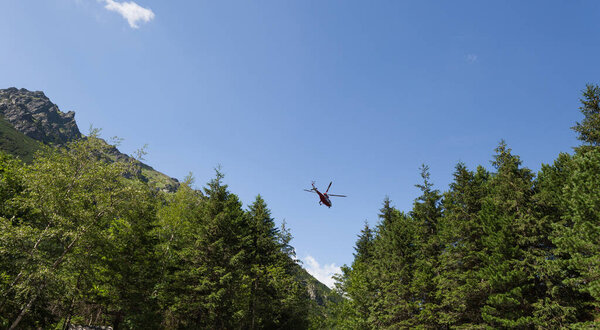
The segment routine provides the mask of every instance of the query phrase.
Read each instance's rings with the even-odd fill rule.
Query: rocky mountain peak
[[[64,113],[40,91],[30,91],[26,89],[18,89],[13,87],[6,89],[0,89],[0,115],[16,129],[26,135],[36,140],[49,144],[63,144],[69,141],[81,138],[82,136],[75,121],[75,113],[71,111]]]
[[[45,144],[62,145],[68,142],[85,138],[80,132],[74,118],[75,113],[71,111],[64,113],[40,91],[32,91],[12,87],[5,89],[0,89],[0,150],[11,153],[25,159],[32,159],[32,155],[36,148],[35,143],[41,142]],[[135,174],[142,180],[152,182],[156,188],[166,191],[175,191],[179,185],[179,181],[155,170],[150,166],[139,161],[121,152],[114,146],[110,146],[107,152],[111,160],[135,162],[139,164],[139,172]],[[31,138],[34,145],[27,145],[22,135]],[[7,129],[6,125],[11,126]]]

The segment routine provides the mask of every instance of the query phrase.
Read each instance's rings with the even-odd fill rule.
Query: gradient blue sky
[[[90,124],[103,129],[103,136],[125,138],[120,150],[130,153],[148,143],[147,163],[166,174],[181,179],[191,170],[199,188],[213,177],[213,168],[221,163],[231,190],[247,205],[260,193],[266,199],[278,223],[285,219],[291,228],[298,256],[313,273],[325,273],[352,262],[353,245],[366,219],[373,226],[384,197],[388,195],[399,209],[408,211],[418,194],[419,166],[424,162],[431,167],[432,180],[438,189],[446,190],[456,163],[463,160],[471,169],[480,163],[488,168],[495,147],[503,137],[525,165],[537,171],[542,163],[551,163],[559,152],[570,152],[577,142],[570,128],[580,118],[578,98],[586,83],[599,83],[600,25],[600,1],[253,1],[186,1],[136,0],[125,8],[122,0],[4,0],[0,4],[0,88],[15,87],[44,91],[63,111],[74,110],[79,127],[85,134]],[[333,179],[332,193],[348,194],[349,198],[335,200],[331,210],[318,205],[316,197],[303,191],[313,179],[323,188]],[[146,21],[125,18],[135,9]]]

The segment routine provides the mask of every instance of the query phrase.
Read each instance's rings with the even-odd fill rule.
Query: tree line
[[[61,147],[45,147],[27,164],[4,153],[0,154],[0,328],[67,328],[69,324],[88,325],[110,325],[114,328],[150,329],[154,328],[211,329],[308,328],[315,307],[299,274],[301,270],[290,245],[291,235],[287,227],[277,228],[264,199],[260,196],[245,210],[238,197],[227,189],[221,171],[201,190],[192,189],[193,179],[189,176],[175,193],[164,193],[152,188],[140,178],[139,166],[134,162],[114,162],[107,155],[109,146],[94,133],[88,137]]]
[[[421,167],[422,182],[416,186],[422,191],[409,212],[400,212],[385,198],[376,226],[365,225],[356,242],[353,264],[343,267],[336,284],[337,299],[330,299],[323,308],[310,299],[290,242],[292,236],[286,227],[277,228],[265,201],[259,196],[245,210],[238,197],[227,189],[220,171],[202,190],[193,189],[193,179],[189,176],[174,194],[157,191],[142,178],[137,162],[113,162],[107,151],[110,147],[94,134],[62,147],[44,147],[28,164],[0,152],[0,328],[67,328],[69,324],[110,325],[115,328],[222,329],[301,329],[460,328],[467,329],[500,328],[594,328],[600,320],[600,87],[588,85],[581,100],[584,119],[573,127],[583,144],[575,148],[573,154],[561,153],[552,165],[543,165],[537,174],[526,168],[504,141],[496,147],[491,171],[481,166],[471,170],[459,162],[448,191],[442,193],[431,184],[428,166]]]
[[[575,148],[573,155],[561,153],[552,165],[543,165],[537,176],[524,166],[503,140],[495,150],[492,172],[481,166],[471,170],[462,163],[457,164],[448,191],[441,193],[431,184],[427,165],[421,168],[422,183],[418,185],[422,194],[416,199],[410,212],[400,212],[388,198],[384,200],[376,227],[365,225],[356,242],[353,264],[343,267],[343,273],[338,277],[337,292],[347,299],[338,304],[329,306],[322,328],[364,329],[397,328],[529,329],[596,328],[600,323],[600,87],[588,84],[581,100],[581,111],[585,119],[573,127],[583,144]]]

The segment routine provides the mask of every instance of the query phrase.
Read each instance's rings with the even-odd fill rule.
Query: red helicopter
[[[315,183],[313,180],[312,185],[312,189],[304,189],[305,191],[310,192],[316,193],[318,194],[320,199],[319,204],[320,205],[324,204],[330,208],[332,204],[329,198],[330,196],[339,197],[347,197],[346,195],[328,194],[328,191],[331,186],[332,182],[331,181],[325,193],[323,193],[319,192],[317,188],[315,187]]]

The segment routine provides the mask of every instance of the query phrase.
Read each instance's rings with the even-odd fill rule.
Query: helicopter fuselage
[[[323,193],[319,192],[315,187],[314,189],[319,196],[320,198],[320,203],[321,203],[331,208],[332,204],[327,193]]]

